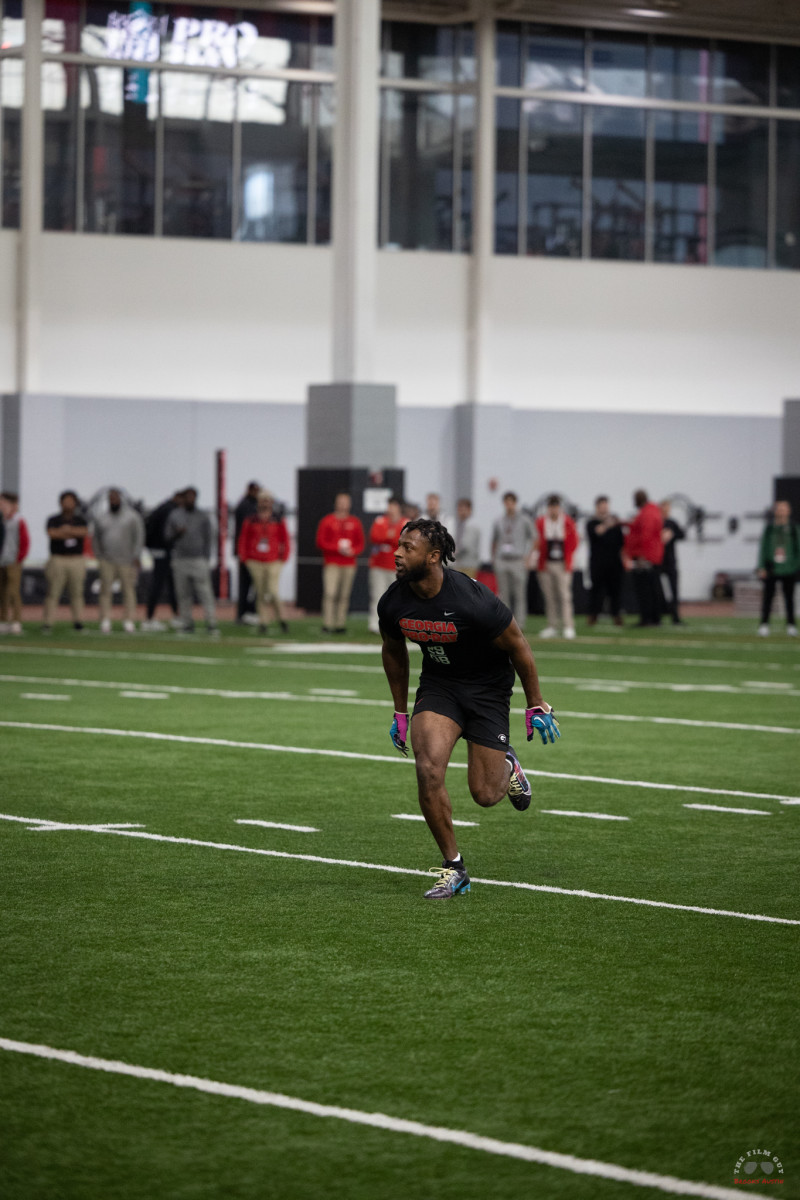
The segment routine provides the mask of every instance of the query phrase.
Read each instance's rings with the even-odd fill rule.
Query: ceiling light
[[[633,7],[624,9],[628,15],[641,18],[664,18],[668,17],[668,13],[659,9],[651,8],[646,8]]]

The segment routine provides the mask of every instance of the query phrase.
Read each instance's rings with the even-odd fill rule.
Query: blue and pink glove
[[[548,705],[526,708],[525,715],[526,732],[528,741],[532,740],[535,731],[539,731],[543,744],[547,745],[548,739],[552,744],[560,735],[558,723],[555,718],[553,709]]]
[[[403,755],[408,756],[407,744],[409,720],[408,714],[395,712],[393,721],[390,730],[390,736],[394,745]]]

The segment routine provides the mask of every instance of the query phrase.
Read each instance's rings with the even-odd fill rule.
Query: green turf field
[[[388,737],[392,708],[375,642],[356,621],[350,643],[327,653],[316,621],[296,622],[281,645],[228,629],[220,639],[78,634],[67,629],[0,640],[0,697],[3,935],[0,981],[1,1200],[199,1200],[206,1197],[368,1200],[632,1197],[641,1194],[800,1196],[800,1139],[797,1128],[800,761],[800,648],[776,629],[769,641],[751,637],[752,623],[706,619],[674,631],[583,630],[577,642],[531,643],[564,736],[557,745],[524,744],[521,695],[515,698],[511,734],[535,785],[531,810],[480,809],[468,798],[461,746],[449,774],[461,850],[474,881],[470,894],[437,904],[421,898],[438,853],[417,812],[413,766],[394,752]],[[781,1160],[780,1183],[760,1185],[735,1164],[757,1150]],[[170,1085],[174,1074],[255,1090],[239,1096]],[[262,1092],[355,1111],[348,1117],[277,1106]],[[167,1073],[164,1079],[86,1068],[98,1058]],[[85,1065],[30,1054],[30,1045],[86,1056]],[[376,1112],[417,1126],[363,1124]]]

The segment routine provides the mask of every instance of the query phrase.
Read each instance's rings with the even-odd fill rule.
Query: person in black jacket
[[[671,516],[671,504],[669,500],[663,500],[660,505],[663,518],[662,539],[664,546],[664,556],[659,569],[661,575],[665,576],[669,582],[670,590],[670,601],[664,595],[664,612],[670,614],[673,624],[683,624],[679,612],[679,584],[675,542],[685,539],[686,533]]]
[[[256,614],[256,602],[255,591],[252,587],[252,578],[244,560],[239,559],[237,613],[237,623],[242,624],[246,614]],[[234,546],[238,548],[242,527],[246,519],[257,514],[258,496],[262,488],[258,481],[251,481],[248,485],[245,493],[235,508]]]
[[[145,521],[145,544],[151,552],[153,559],[153,569],[147,598],[146,619],[139,627],[144,631],[158,631],[165,628],[162,623],[154,618],[155,610],[166,587],[167,599],[176,618],[178,611],[171,566],[171,550],[166,542],[164,534],[167,518],[178,505],[184,492],[178,491],[150,512]]]
[[[608,496],[598,496],[595,502],[595,515],[587,521],[586,530],[590,556],[589,569],[592,584],[590,596],[590,611],[587,622],[590,626],[596,624],[607,595],[614,624],[619,626],[623,624],[620,612],[620,598],[624,574],[621,554],[624,543],[623,529],[618,517],[611,513]]]

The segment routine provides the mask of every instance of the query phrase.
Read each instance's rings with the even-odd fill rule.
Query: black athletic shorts
[[[493,688],[482,685],[451,684],[442,679],[422,681],[417,691],[412,716],[420,712],[429,711],[448,717],[461,727],[461,735],[466,741],[490,748],[506,751],[509,747],[509,720],[511,691],[504,688]]]

